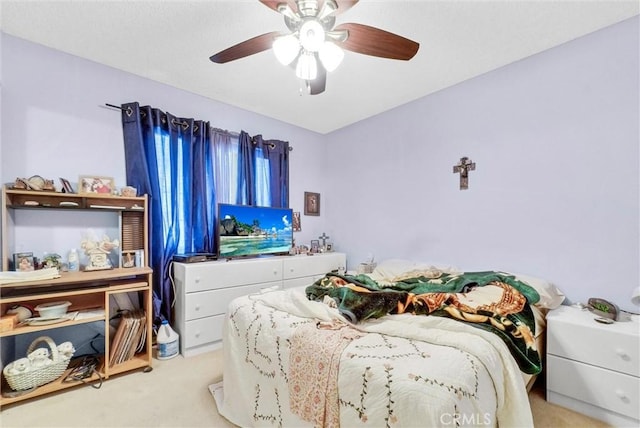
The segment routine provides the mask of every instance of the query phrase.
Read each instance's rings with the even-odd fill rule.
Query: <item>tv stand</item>
[[[305,255],[223,259],[215,261],[190,264],[180,263],[173,263],[173,272],[176,289],[175,316],[173,327],[180,335],[180,352],[185,357],[220,348],[222,344],[222,327],[228,305],[234,298],[266,290],[284,289],[309,285],[329,272],[341,268],[346,269],[346,254],[330,252],[317,254],[311,257]]]

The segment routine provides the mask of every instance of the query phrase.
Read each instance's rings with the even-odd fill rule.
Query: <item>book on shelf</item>
[[[113,339],[111,343],[109,357],[110,363],[110,367],[124,362],[132,358],[140,347],[140,343],[146,340],[146,317],[144,310],[135,310],[131,311],[123,311],[120,315],[120,321]]]

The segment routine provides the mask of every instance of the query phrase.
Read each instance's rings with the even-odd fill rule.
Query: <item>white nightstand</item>
[[[606,324],[595,322],[595,315],[587,310],[569,306],[561,306],[547,314],[547,351],[546,374],[547,401],[590,416],[616,426],[640,426],[640,324],[638,316],[632,316],[632,320]]]

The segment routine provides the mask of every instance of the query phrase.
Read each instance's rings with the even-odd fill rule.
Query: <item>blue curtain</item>
[[[280,208],[289,207],[289,157],[290,147],[288,142],[279,140],[264,140],[262,135],[251,136],[242,130],[239,137],[240,153],[238,168],[240,172],[238,186],[240,190],[236,204],[271,206]],[[257,186],[261,174],[267,181],[268,195],[262,195]],[[262,159],[261,167],[257,165]]]
[[[217,202],[256,205],[258,201],[268,201],[267,206],[288,207],[288,169],[289,143],[277,140],[263,140],[261,136],[251,137],[243,130],[238,137],[227,131],[212,128],[208,122],[187,118],[180,118],[148,106],[140,107],[137,102],[122,104],[122,115],[127,183],[149,197],[150,264],[154,271],[153,298],[154,324],[158,326],[163,319],[172,320],[172,303],[174,299],[170,268],[172,258],[175,253],[203,252],[216,253]]]
[[[289,207],[289,154],[290,148],[288,142],[273,139],[269,140],[263,140],[262,135],[253,136],[253,142],[256,150],[262,158],[267,160],[266,164],[268,165],[266,170],[269,180],[268,184],[270,200],[269,206],[283,208]]]
[[[174,253],[215,252],[215,216],[216,206],[213,182],[210,127],[208,123],[191,119],[179,118],[148,106],[140,107],[138,103],[122,104],[122,115],[127,183],[137,188],[138,192],[149,196],[150,220],[149,230],[150,264],[154,271],[153,298],[154,322],[157,326],[163,318],[171,321],[171,306],[174,298],[170,277],[170,263]]]

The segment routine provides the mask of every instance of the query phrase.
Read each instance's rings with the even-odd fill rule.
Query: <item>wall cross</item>
[[[453,167],[453,173],[460,173],[460,190],[468,189],[468,172],[475,170],[476,164],[467,157],[461,157],[459,163]]]

